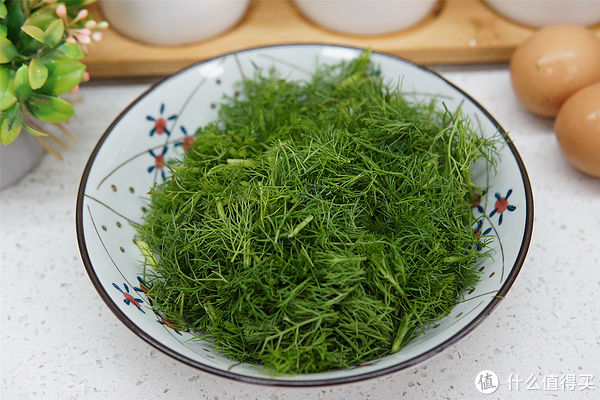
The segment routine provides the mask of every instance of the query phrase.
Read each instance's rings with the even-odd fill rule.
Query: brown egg
[[[554,126],[558,142],[564,155],[573,166],[584,173],[600,178],[600,82],[583,88],[567,99],[558,113]]]
[[[510,68],[512,84],[517,96],[522,103],[531,113],[545,117],[552,117],[556,115],[563,102],[571,95],[581,88],[592,83],[600,81],[600,40],[593,32],[580,26],[563,24],[546,27],[539,30],[517,48],[510,61]]]

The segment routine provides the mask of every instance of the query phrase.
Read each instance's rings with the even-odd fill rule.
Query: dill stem
[[[287,237],[289,238],[293,238],[295,236],[305,227],[314,219],[314,215],[310,215],[307,217],[301,222],[289,233]]]
[[[399,351],[402,343],[408,332],[409,328],[410,316],[405,316],[402,323],[399,326],[394,340],[391,349],[391,353],[395,353]]]
[[[220,199],[217,199],[216,202],[217,211],[219,216],[222,220],[226,220],[226,216],[222,202]]]

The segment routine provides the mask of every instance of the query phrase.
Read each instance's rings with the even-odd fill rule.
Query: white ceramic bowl
[[[224,32],[235,25],[243,16],[248,6],[250,0],[101,0],[100,4],[103,14],[110,23],[112,27],[129,37],[145,43],[160,45],[179,45],[203,40],[217,35]]]
[[[294,0],[297,7],[305,16],[317,24],[332,30],[347,34],[362,35],[368,35],[385,34],[405,29],[418,23],[430,13],[438,0]]]
[[[239,364],[218,354],[208,342],[190,341],[191,333],[174,331],[166,320],[153,312],[142,279],[142,255],[132,241],[135,231],[129,222],[140,222],[146,206],[145,195],[154,184],[168,178],[160,167],[164,159],[181,155],[196,129],[216,118],[218,103],[224,94],[234,95],[233,84],[243,76],[252,74],[256,65],[266,69],[274,66],[290,79],[308,79],[318,64],[328,64],[355,57],[360,53],[359,49],[338,46],[298,44],[257,48],[224,55],[189,67],[158,83],[125,109],[109,127],[93,151],[83,174],[77,201],[77,233],[82,258],[90,278],[103,300],[125,325],[150,344],[180,361],[203,370],[248,382],[277,385],[318,385],[348,382],[376,376],[410,366],[441,351],[467,334],[487,316],[507,292],[517,275],[526,255],[532,231],[533,215],[533,199],[525,167],[512,142],[503,139],[500,151],[502,158],[495,173],[484,165],[474,165],[475,182],[487,192],[473,207],[475,213],[488,216],[479,230],[493,236],[493,260],[487,260],[480,267],[481,279],[474,290],[464,294],[451,313],[410,342],[397,353],[368,363],[341,370],[304,375],[272,376],[255,365]],[[384,77],[392,81],[402,80],[402,89],[407,96],[422,99],[440,98],[451,109],[461,108],[484,135],[505,134],[497,122],[467,94],[431,71],[397,57],[374,52],[372,56]]]
[[[535,27],[539,27],[556,24],[567,23],[589,26],[600,23],[600,0],[483,0],[495,11],[509,19],[518,23]]]

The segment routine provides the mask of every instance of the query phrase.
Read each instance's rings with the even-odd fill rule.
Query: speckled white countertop
[[[85,86],[77,97],[82,99],[68,128],[80,138],[61,163],[46,154],[39,167],[18,184],[0,192],[0,308],[0,399],[267,399],[465,399],[600,399],[600,214],[600,180],[587,177],[572,169],[561,156],[552,129],[552,122],[528,115],[519,105],[511,89],[506,65],[487,67],[459,67],[437,68],[449,79],[472,95],[509,131],[527,167],[533,189],[535,205],[534,235],[526,261],[510,292],[491,315],[468,336],[439,355],[412,368],[371,380],[333,387],[295,389],[254,386],[217,377],[186,366],[150,347],[118,321],[95,291],[80,260],[75,233],[75,204],[80,175],[96,141],[121,110],[150,84],[112,81]],[[499,389],[492,395],[479,394],[474,383],[478,371],[493,370],[500,379]]]

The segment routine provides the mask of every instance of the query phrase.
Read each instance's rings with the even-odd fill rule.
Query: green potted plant
[[[6,186],[24,175],[33,165],[25,166],[25,172],[15,165],[15,159],[22,163],[23,157],[16,157],[18,138],[24,136],[35,139],[41,146],[60,159],[60,154],[45,140],[49,140],[62,148],[69,147],[65,141],[41,125],[53,126],[72,140],[76,139],[61,123],[71,118],[74,112],[72,105],[60,96],[66,93],[78,91],[80,82],[90,79],[81,60],[85,57],[88,45],[102,38],[101,30],[106,28],[106,22],[95,22],[84,7],[95,0],[65,0],[61,2],[54,0],[0,0],[0,133],[2,168],[2,186]],[[32,149],[30,145],[24,147]]]

